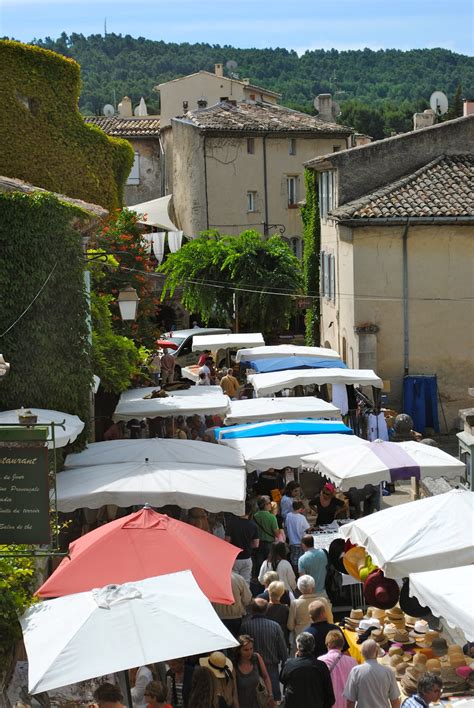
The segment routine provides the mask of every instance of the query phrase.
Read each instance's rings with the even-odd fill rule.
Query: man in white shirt
[[[400,708],[400,694],[393,670],[387,666],[380,665],[377,660],[378,650],[378,645],[372,638],[362,642],[361,649],[365,662],[354,667],[350,673],[344,691],[344,696],[347,702],[347,708],[357,707],[362,708]]]
[[[304,503],[298,499],[293,502],[293,511],[287,514],[285,524],[286,533],[290,547],[290,561],[296,572],[298,572],[298,560],[303,553],[303,549],[301,543],[303,536],[311,530],[310,524],[304,515]]]

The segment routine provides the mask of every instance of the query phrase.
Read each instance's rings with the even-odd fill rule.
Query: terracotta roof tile
[[[96,125],[110,136],[126,138],[143,137],[158,137],[160,132],[160,122],[159,117],[154,116],[135,118],[124,118],[116,116],[110,117],[100,116],[84,117],[85,123]]]
[[[351,128],[333,123],[326,122],[316,117],[274,104],[255,102],[240,102],[235,105],[227,102],[221,102],[212,106],[188,112],[179,120],[184,120],[203,130],[209,131],[264,132],[292,132],[349,135],[353,132]]]
[[[474,154],[459,154],[457,155],[443,155],[413,173],[360,198],[343,205],[332,211],[330,215],[338,220],[377,218],[434,217],[445,217],[474,216]]]

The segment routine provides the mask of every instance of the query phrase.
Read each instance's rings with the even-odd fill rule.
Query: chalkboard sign
[[[25,447],[15,446],[1,446],[0,451],[0,544],[50,544],[50,538],[48,464],[48,449],[44,446]]]

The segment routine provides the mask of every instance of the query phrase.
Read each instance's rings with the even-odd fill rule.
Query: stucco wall
[[[409,374],[437,374],[440,393],[449,428],[453,426],[459,409],[471,405],[466,389],[474,379],[474,232],[471,226],[411,226],[408,233]],[[353,325],[376,324],[380,329],[377,335],[377,374],[391,382],[390,404],[400,407],[404,364],[403,331],[403,251],[401,227],[374,227],[353,229],[353,268],[354,290],[353,322],[341,299],[339,330],[346,328],[349,338],[349,345],[358,348],[358,336],[353,331]],[[337,288],[341,293],[350,292],[350,268],[340,269],[340,278]],[[329,313],[325,306],[324,324]]]
[[[166,150],[167,169],[170,182],[168,189],[173,195],[174,208],[179,226],[188,237],[198,236],[199,232],[207,228],[206,221],[206,205],[203,137],[193,126],[177,121],[173,121],[172,137],[173,143],[172,158],[168,163],[168,150]],[[166,138],[170,138],[169,131]]]
[[[157,198],[161,196],[161,169],[159,139],[155,138],[153,139],[129,140],[134,150],[140,154],[140,181],[138,185],[126,185],[124,192],[124,202],[128,206]]]
[[[210,227],[224,230],[228,233],[239,233],[246,228],[255,228],[263,232],[263,225],[265,219],[264,157],[264,137],[254,137],[254,154],[247,154],[247,137],[208,136],[206,140],[206,155],[209,223]],[[287,176],[294,176],[298,177],[297,200],[304,199],[304,176],[302,163],[312,155],[326,152],[334,147],[345,147],[345,138],[296,138],[296,155],[289,155],[289,137],[270,137],[266,139],[266,158],[268,213],[268,224],[284,224],[286,237],[302,236],[302,224],[299,208],[288,208],[287,187]],[[256,212],[247,213],[247,191],[256,191]],[[178,144],[175,140],[175,151]]]

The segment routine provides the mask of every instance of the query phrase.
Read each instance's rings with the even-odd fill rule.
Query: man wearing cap
[[[268,605],[268,602],[262,598],[255,598],[250,605],[251,616],[244,619],[241,626],[241,633],[253,637],[255,651],[262,656],[268,672],[271,681],[273,693],[273,698],[278,702],[281,698],[281,694],[279,682],[279,664],[286,661],[288,654],[288,650],[282,629],[278,623],[265,617]]]
[[[402,704],[402,708],[427,708],[432,703],[438,704],[441,696],[443,684],[442,679],[434,673],[426,672],[418,679],[417,688],[417,693],[404,700]]]
[[[307,627],[304,631],[311,634],[315,641],[314,653],[316,658],[326,653],[327,649],[325,642],[328,631],[340,629],[336,625],[332,624],[327,621],[326,608],[325,600],[321,599],[311,603],[308,608],[310,617],[312,621],[311,625]],[[347,651],[349,647],[345,639],[343,651]]]
[[[394,708],[400,708],[400,694],[394,672],[390,667],[379,664],[377,658],[379,648],[377,643],[372,639],[367,639],[361,646],[361,650],[365,663],[355,666],[350,673],[344,691],[344,696],[347,702],[347,708],[384,708],[390,706]]]

